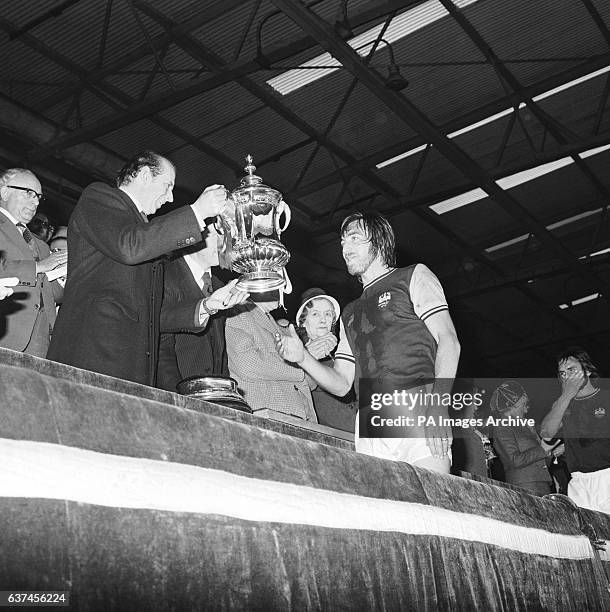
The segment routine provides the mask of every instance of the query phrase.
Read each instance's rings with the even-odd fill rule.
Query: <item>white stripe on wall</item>
[[[479,542],[517,551],[563,559],[589,559],[593,554],[587,537],[552,533],[541,529],[524,527],[489,518],[416,503],[374,498],[243,476],[224,471],[158,460],[120,456],[47,443],[0,439],[0,495],[8,497],[58,499],[105,506],[222,515],[250,521],[309,525],[339,529],[366,530],[447,537]]]

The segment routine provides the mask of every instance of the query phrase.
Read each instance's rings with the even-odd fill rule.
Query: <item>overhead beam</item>
[[[502,79],[521,97],[529,110],[541,123],[558,143],[563,146],[571,144],[576,138],[569,130],[544,111],[540,107],[531,97],[526,94],[522,85],[495,53],[491,47],[483,37],[451,0],[438,0],[445,8],[479,50],[488,60]],[[576,154],[571,155],[575,164],[593,185],[596,190],[604,197],[610,198],[610,193],[583,159]]]
[[[46,146],[32,153],[37,160],[52,152],[102,136],[132,122],[136,119],[148,116],[176,105],[183,101],[216,88],[237,78],[261,70],[260,66],[255,60],[235,64],[202,79],[197,83],[134,105],[122,112],[108,116],[80,130],[76,130],[67,135],[57,138]],[[164,36],[153,39],[152,45],[146,44],[147,51],[140,49],[133,57],[142,57],[162,48],[167,43],[210,20],[209,11],[201,11],[198,18],[189,20],[186,24],[174,25]],[[349,20],[355,26],[368,22],[398,8],[420,3],[423,0],[410,0],[408,3],[392,1],[381,3],[373,9]],[[271,62],[280,61],[315,45],[315,41],[307,37],[284,47],[279,50],[265,53]],[[87,85],[100,84],[101,79],[95,76],[91,77],[81,70],[81,77]],[[233,1],[230,5],[227,1],[223,3],[223,14],[242,3]],[[0,26],[4,25],[4,29],[10,33],[14,29],[0,18]],[[115,72],[106,69],[98,74],[106,76]],[[212,66],[206,66],[213,71]],[[125,66],[125,62],[120,63]]]
[[[295,190],[290,194],[298,197],[303,197],[341,181],[345,173],[358,174],[361,170],[371,168],[384,161],[428,143],[418,134],[417,136],[398,142],[358,160],[352,164],[341,169],[330,173]],[[608,66],[610,62],[610,52],[524,88],[524,92],[532,98],[550,90]],[[516,106],[522,101],[514,91],[506,96],[476,109],[439,127],[439,131],[445,134],[449,134],[455,132],[496,114],[512,106]],[[545,154],[538,153],[543,159]],[[565,147],[566,151],[571,147]]]
[[[288,0],[271,0],[275,5],[283,11],[305,31],[312,36],[383,103],[399,117],[414,129],[420,132],[427,142],[431,143],[473,183],[480,187],[512,216],[518,220],[547,246],[557,253],[573,270],[584,278],[594,291],[602,291],[604,283],[575,260],[571,252],[518,202],[507,192],[498,186],[491,176],[450,139],[439,131],[424,114],[403,96],[386,88],[383,80],[378,73],[364,64],[358,54],[338,36],[330,26],[312,11],[300,3],[294,3]]]
[[[162,51],[172,40],[174,32],[168,31],[152,38],[151,43],[144,43],[129,53],[122,54],[120,58],[105,66],[100,66],[91,72],[83,69],[79,69],[77,82],[42,100],[39,106],[43,109],[50,108],[76,94],[85,86],[93,86],[101,82],[107,77],[120,72],[143,59],[152,55],[153,51]],[[178,31],[187,32],[196,29],[213,20],[218,18],[242,4],[244,0],[220,0],[207,6],[205,11],[197,11],[188,21],[178,25]]]

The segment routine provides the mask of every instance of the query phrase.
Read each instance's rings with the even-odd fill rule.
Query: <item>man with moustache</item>
[[[403,268],[395,268],[395,246],[394,233],[387,219],[375,212],[353,213],[343,221],[340,232],[343,255],[349,273],[359,278],[363,285],[363,295],[345,308],[341,317],[340,338],[333,366],[329,367],[319,362],[304,348],[292,326],[289,335],[276,335],[276,348],[285,359],[300,365],[323,389],[342,397],[356,380],[361,409],[369,407],[369,398],[363,397],[358,382],[362,379],[379,381],[390,390],[407,380],[414,384],[414,389],[440,394],[449,393],[457,368],[460,348],[442,288],[436,276],[422,263]],[[437,426],[410,431],[407,437],[367,437],[360,435],[358,419],[356,425],[356,451],[396,461],[402,461],[447,474],[450,468],[450,428]],[[447,417],[447,407],[434,403],[416,408],[439,423],[439,417]],[[403,414],[411,414],[404,408]]]
[[[58,281],[50,281],[45,274],[65,264],[68,256],[64,253],[51,253],[46,243],[36,237],[28,230],[27,225],[33,218],[43,197],[41,184],[35,174],[26,169],[14,168],[5,171],[0,177],[0,242],[3,258],[3,275],[19,278],[11,299],[3,301],[0,307],[0,346],[40,357],[46,356],[55,319],[56,302],[62,298],[63,290]]]
[[[64,302],[60,310],[48,357],[57,361],[135,382],[154,386],[158,353],[160,310],[163,292],[163,264],[160,258],[165,254],[201,242],[207,219],[215,217],[225,206],[226,192],[223,186],[213,185],[205,189],[194,203],[149,221],[146,215],[152,215],[166,202],[172,202],[176,170],[169,160],[152,151],[144,151],[130,159],[117,176],[116,188],[102,183],[93,183],[84,190],[70,219],[68,230],[68,271]],[[203,329],[215,311],[228,308],[246,299],[247,294],[236,289],[233,281],[205,298],[176,304],[170,311],[173,327],[183,329]]]

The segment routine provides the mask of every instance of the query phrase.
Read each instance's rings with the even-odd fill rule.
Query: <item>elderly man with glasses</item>
[[[67,253],[50,253],[48,245],[30,232],[27,225],[33,218],[43,197],[41,185],[34,173],[26,169],[14,168],[6,171],[0,175],[0,246],[4,259],[3,273],[7,276],[18,278],[18,285],[14,287],[14,294],[0,303],[0,346],[42,357],[46,355],[55,318],[56,304],[62,297],[63,289],[55,280],[51,281],[47,275],[53,271],[65,269]]]

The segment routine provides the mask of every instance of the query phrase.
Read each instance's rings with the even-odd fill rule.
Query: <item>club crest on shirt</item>
[[[391,299],[391,293],[389,292],[384,292],[379,295],[378,300],[378,308],[382,309],[386,307],[390,301]]]
[[[605,417],[606,413],[605,407],[599,406],[595,409],[594,414],[594,416],[598,418],[602,418]]]

